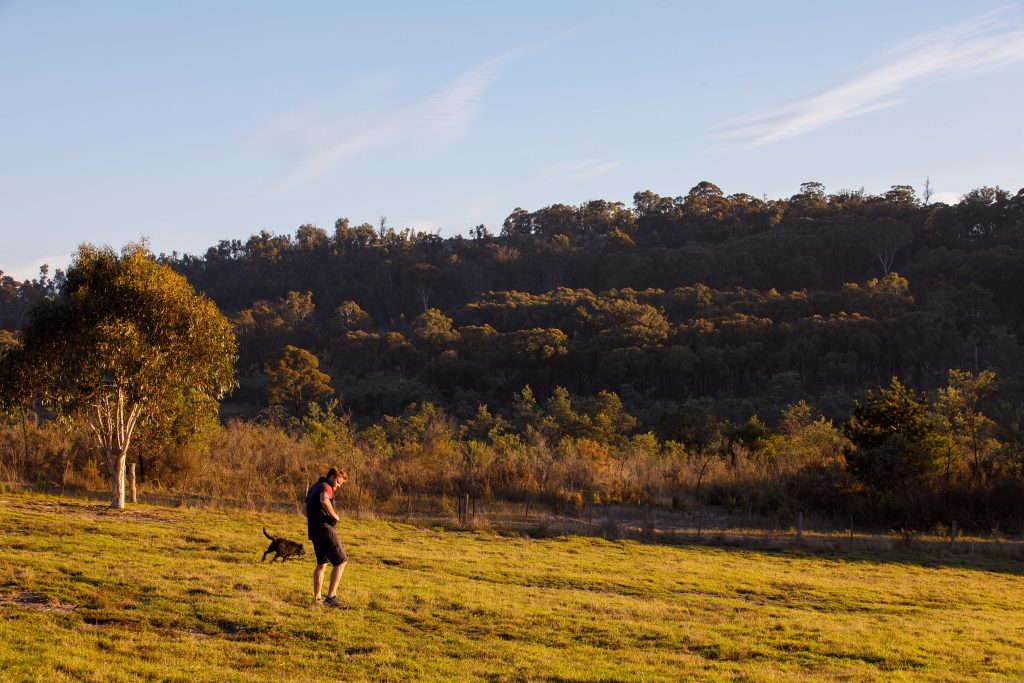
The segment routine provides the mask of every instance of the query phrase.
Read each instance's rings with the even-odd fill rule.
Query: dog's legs
[[[261,562],[265,561],[267,555],[274,551],[272,550],[274,549],[268,549],[264,554],[261,560]]]

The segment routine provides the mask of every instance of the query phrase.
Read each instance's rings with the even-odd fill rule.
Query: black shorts
[[[312,541],[317,565],[322,565],[330,562],[333,566],[337,566],[346,562],[348,558],[339,540],[334,527],[325,526],[313,536]]]

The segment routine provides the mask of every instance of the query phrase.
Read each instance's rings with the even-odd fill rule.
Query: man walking
[[[314,600],[316,604],[322,604],[334,607],[340,607],[344,604],[337,598],[337,589],[347,561],[347,556],[338,538],[335,527],[339,518],[333,507],[334,492],[349,478],[345,472],[332,467],[325,476],[320,478],[307,492],[305,502],[308,531],[308,538],[312,541],[317,565],[313,574]],[[323,575],[328,561],[333,566],[326,599],[321,597]]]

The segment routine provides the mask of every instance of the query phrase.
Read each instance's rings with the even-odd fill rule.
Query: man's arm
[[[320,502],[323,509],[335,522],[340,520],[333,507],[331,499],[328,495],[326,488],[321,491],[320,498]]]

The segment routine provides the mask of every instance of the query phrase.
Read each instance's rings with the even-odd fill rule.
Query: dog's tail
[[[275,540],[275,538],[270,535],[267,531],[265,527],[263,527],[263,532],[266,537],[271,540]]]

